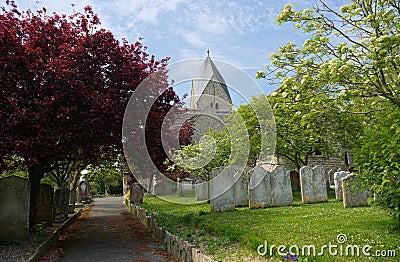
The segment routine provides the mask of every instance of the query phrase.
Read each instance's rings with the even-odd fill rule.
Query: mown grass
[[[249,257],[263,259],[257,253],[257,247],[267,241],[268,247],[284,245],[288,248],[292,245],[297,245],[301,248],[305,245],[315,245],[317,254],[323,245],[338,245],[336,249],[340,254],[340,246],[343,246],[343,256],[331,256],[326,248],[323,256],[300,256],[303,261],[400,261],[400,234],[399,227],[386,212],[377,207],[372,206],[355,208],[344,208],[341,202],[334,199],[332,191],[329,195],[329,201],[325,203],[307,204],[301,204],[300,192],[294,192],[294,205],[289,207],[280,207],[252,210],[248,208],[238,208],[234,211],[221,213],[211,213],[209,205],[205,203],[190,205],[175,204],[153,197],[145,197],[143,207],[149,211],[157,213],[157,222],[171,232],[185,238],[203,248],[217,260],[222,261],[244,260]],[[374,254],[376,250],[395,250],[397,257],[391,258],[365,257],[360,249],[360,256],[345,256],[346,245],[373,246],[369,253]],[[342,245],[338,244],[337,239],[338,234],[346,234],[348,241]],[[283,256],[277,254],[275,247],[272,261],[283,261]],[[271,259],[269,253],[263,258]]]

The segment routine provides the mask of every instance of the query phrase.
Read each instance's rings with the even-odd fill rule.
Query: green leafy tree
[[[381,138],[389,138],[399,127],[397,122],[392,119],[398,117],[397,111],[400,107],[400,90],[399,86],[400,74],[400,2],[393,0],[352,0],[338,10],[327,5],[324,1],[320,0],[312,10],[307,9],[298,11],[294,11],[291,5],[286,5],[276,19],[279,24],[291,22],[296,28],[311,36],[300,46],[290,42],[280,48],[278,52],[271,54],[271,63],[264,72],[259,72],[256,76],[268,79],[276,83],[280,83],[281,88],[287,92],[292,92],[296,90],[310,90],[315,94],[325,93],[329,99],[317,99],[314,107],[307,113],[305,117],[326,112],[323,107],[331,107],[330,114],[334,115],[346,112],[355,115],[358,120],[363,123],[365,131],[359,130],[358,135],[352,135],[356,164],[363,167],[361,174],[369,186],[380,192],[382,202],[391,203],[385,205],[399,218],[399,203],[393,200],[399,190],[397,181],[398,175],[392,171],[399,162],[398,158],[390,157],[392,168],[386,168],[388,159],[386,155],[381,152],[383,148],[391,148],[392,137],[389,141]],[[349,123],[353,124],[354,118],[350,117]],[[338,102],[337,106],[331,106],[332,102]],[[385,122],[390,120],[390,126]],[[392,181],[390,187],[387,181]]]
[[[300,46],[290,42],[280,48],[279,52],[271,54],[272,65],[267,67],[267,72],[260,72],[259,76],[282,81],[282,85],[289,87],[293,79],[299,79],[300,87],[310,87],[335,93],[344,97],[348,96],[352,98],[378,98],[382,101],[389,101],[398,107],[400,106],[399,88],[398,84],[400,79],[400,42],[398,35],[400,28],[400,5],[398,1],[390,0],[360,0],[353,1],[336,11],[320,0],[313,10],[294,11],[291,5],[286,5],[276,19],[279,24],[290,22],[294,23],[296,28],[312,36]]]
[[[170,171],[181,171],[188,172],[197,176],[207,182],[210,178],[210,173],[213,168],[229,165],[229,157],[231,149],[231,146],[228,132],[224,131],[219,132],[211,130],[201,139],[199,144],[191,144],[184,146],[179,150],[174,151],[172,161],[169,158],[165,163]]]
[[[279,157],[283,157],[299,170],[303,166],[307,165],[309,157],[315,154],[321,154],[327,157],[331,157],[341,155],[345,150],[354,148],[354,135],[361,130],[361,124],[359,116],[340,110],[346,106],[334,95],[320,91],[316,91],[309,88],[299,88],[300,83],[294,80],[290,87],[280,88],[269,96],[269,101],[273,109],[275,119],[277,136],[276,153]]]
[[[89,168],[89,172],[86,176],[88,181],[92,183],[98,194],[122,194],[122,172],[120,166],[118,162],[105,161],[101,161],[96,167]]]

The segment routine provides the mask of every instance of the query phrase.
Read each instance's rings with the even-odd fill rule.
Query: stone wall
[[[152,233],[152,237],[160,244],[162,245],[163,249],[173,255],[176,260],[182,262],[215,262],[212,258],[204,254],[197,248],[189,242],[173,234],[168,231],[163,227],[158,226],[156,219],[156,213],[149,215],[147,211],[140,207],[129,204],[127,207],[128,209],[133,215],[148,231]]]
[[[333,177],[329,178],[328,174],[331,169],[334,173],[340,169],[344,170],[346,169],[344,157],[332,157],[328,158],[323,156],[311,156],[308,160],[308,166],[314,167],[315,166],[320,166],[324,169],[326,180],[329,180],[331,185],[333,185]],[[279,157],[273,156],[268,163],[263,163],[264,165],[268,164],[277,165],[281,165],[287,170],[299,172],[299,171],[295,165],[284,157]],[[354,165],[353,164],[353,160],[350,154],[348,154],[349,162],[350,166]],[[294,190],[297,187],[293,186]]]
[[[326,174],[330,171],[328,170],[332,170],[336,171],[341,168],[344,168],[345,165],[344,158],[334,157],[328,158],[321,156],[313,156],[315,157],[310,157],[308,161],[308,165],[313,167],[316,166],[320,166],[323,168],[324,168]]]

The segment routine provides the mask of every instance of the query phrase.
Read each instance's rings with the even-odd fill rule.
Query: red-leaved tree
[[[96,163],[99,159],[112,158],[121,153],[121,129],[125,108],[131,95],[142,80],[165,66],[168,59],[157,60],[145,52],[145,47],[139,42],[130,45],[125,39],[120,43],[109,31],[99,28],[100,24],[99,17],[87,6],[83,13],[75,13],[70,16],[55,14],[48,15],[45,9],[35,12],[28,11],[20,12],[15,4],[7,1],[7,5],[3,7],[0,16],[0,159],[19,157],[27,167],[31,184],[30,223],[32,228],[36,210],[36,200],[41,178],[47,173],[66,161],[82,161],[88,163]],[[167,91],[164,99],[160,99],[165,105],[159,107],[168,111],[174,101],[180,100],[172,89]],[[162,113],[150,119],[148,123],[162,121]]]

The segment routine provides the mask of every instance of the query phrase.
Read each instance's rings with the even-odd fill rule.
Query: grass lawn
[[[238,208],[234,211],[221,213],[210,213],[210,206],[206,203],[185,205],[168,202],[154,197],[145,197],[142,205],[148,212],[157,212],[157,222],[171,232],[187,239],[203,248],[217,260],[222,261],[240,261],[246,258],[280,261],[284,260],[283,256],[277,253],[277,247],[285,244],[287,252],[292,244],[299,248],[300,261],[400,261],[400,234],[399,227],[386,212],[377,207],[343,208],[342,202],[334,199],[333,193],[329,192],[329,202],[325,203],[307,204],[301,204],[300,192],[294,192],[294,205],[289,207],[280,207],[252,210],[248,208]],[[362,254],[362,248],[365,244],[373,247],[365,252],[375,255],[376,250],[396,250],[396,258],[388,258],[368,257]],[[359,246],[360,256],[351,256],[351,248],[346,256],[346,249],[348,245]],[[266,240],[268,245],[267,254],[263,257],[257,254],[257,246],[264,245]],[[334,256],[329,254],[329,247],[325,248],[323,256],[318,256],[323,245],[331,244],[331,253],[337,251],[339,255],[342,247],[342,256],[338,255]],[[316,249],[316,255],[307,256],[308,248],[304,248],[304,255],[301,249],[306,245],[314,245]],[[347,242],[340,244],[337,240],[338,234],[346,234]],[[273,250],[272,260],[269,253],[272,245],[276,246]],[[295,252],[296,247],[292,247],[291,251]],[[353,252],[356,254],[356,247]]]

